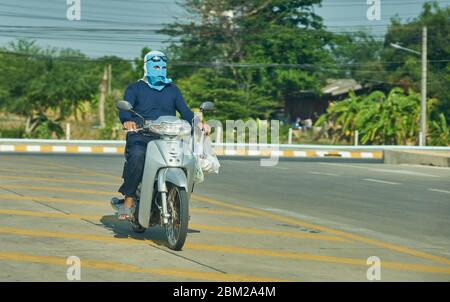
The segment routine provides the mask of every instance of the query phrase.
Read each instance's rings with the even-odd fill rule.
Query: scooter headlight
[[[161,135],[178,136],[176,135],[182,136],[190,134],[191,130],[191,127],[188,122],[184,121],[179,121],[175,123],[171,123],[163,122],[158,125],[151,125],[150,128],[151,131]]]

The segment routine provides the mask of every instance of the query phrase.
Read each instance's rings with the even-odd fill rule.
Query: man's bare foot
[[[123,206],[125,209],[129,209],[132,208],[134,199],[132,198],[134,197],[125,197]],[[128,214],[127,214],[121,214],[123,215],[119,215],[119,220],[124,220],[130,217],[129,216]]]

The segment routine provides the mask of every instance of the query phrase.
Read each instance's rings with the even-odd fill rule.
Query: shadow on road
[[[130,238],[143,241],[148,240],[157,245],[162,246],[166,246],[166,238],[164,229],[160,226],[154,226],[148,229],[143,233],[138,233],[134,232],[129,222],[127,221],[119,221],[116,215],[104,215],[100,220],[100,221],[106,229],[111,230],[114,234],[114,238]],[[200,233],[199,230],[188,229],[188,233]]]

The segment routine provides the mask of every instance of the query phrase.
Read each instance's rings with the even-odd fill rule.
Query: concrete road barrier
[[[446,151],[430,151],[408,150],[384,150],[384,162],[388,164],[410,164],[425,165],[445,167],[450,167],[450,152]]]
[[[449,167],[450,147],[427,147],[405,146],[356,146],[334,145],[309,145],[281,144],[277,145],[263,144],[223,144],[212,144],[218,156],[263,157],[278,156],[282,158],[326,158],[373,159],[384,159],[385,163],[406,163],[442,166]],[[39,153],[62,153],[77,154],[81,153],[102,154],[124,154],[125,141],[121,141],[103,140],[99,141],[91,140],[56,140],[34,139],[0,139],[0,152]]]
[[[380,150],[367,150],[361,149],[355,150],[350,147],[349,150],[340,150],[334,146],[307,146],[303,149],[297,145],[277,145],[279,146],[268,145],[248,146],[224,144],[214,144],[215,151],[218,156],[234,156],[265,157],[276,156],[290,158],[332,157],[341,158],[383,159],[383,152]],[[104,154],[124,154],[125,141],[80,141],[48,140],[16,140],[0,140],[0,152],[39,153],[67,153],[76,154],[81,153]]]

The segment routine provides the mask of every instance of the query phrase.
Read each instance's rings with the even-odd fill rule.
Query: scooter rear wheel
[[[189,201],[188,196],[184,188],[179,187],[171,183],[167,183],[168,192],[167,197],[167,203],[168,211],[171,216],[168,223],[165,227],[166,235],[169,249],[180,251],[181,250],[185,242],[187,236],[189,216]]]

